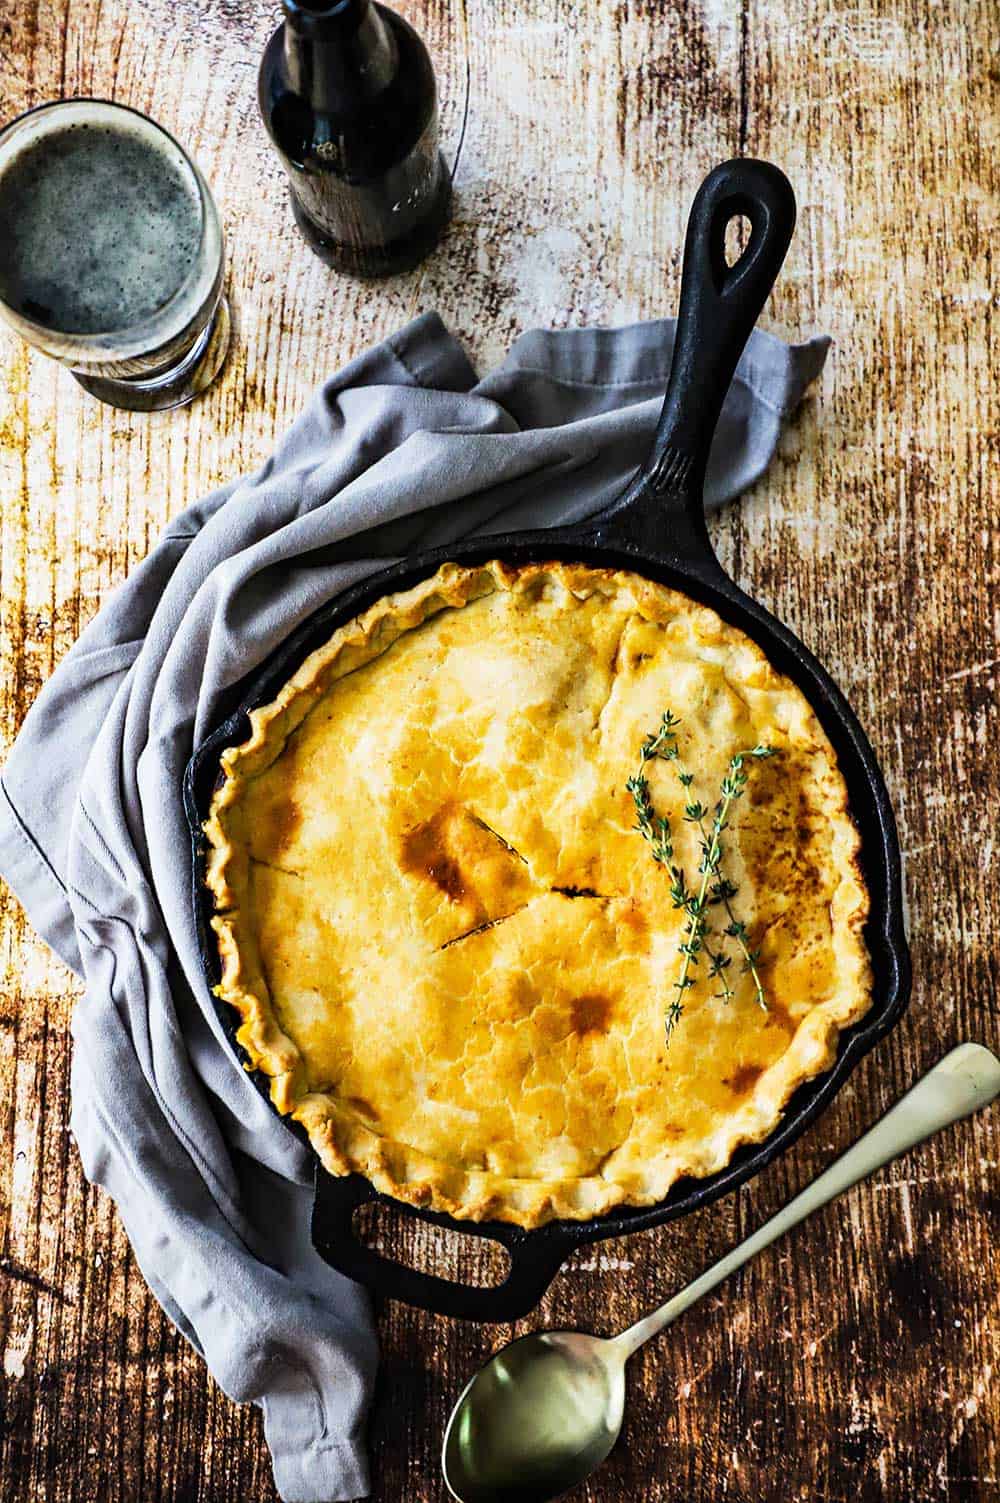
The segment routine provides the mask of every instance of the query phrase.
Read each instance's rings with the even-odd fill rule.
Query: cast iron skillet
[[[796,207],[790,185],[776,166],[736,159],[713,170],[696,195],[687,230],[675,351],[663,409],[650,453],[621,494],[598,518],[558,529],[470,540],[386,568],[322,607],[243,684],[240,706],[195,752],[185,778],[185,802],[194,844],[194,900],[206,973],[211,985],[218,981],[219,961],[209,920],[211,901],[203,885],[204,843],[201,829],[219,773],[219,753],[249,736],[248,710],[272,699],[301,662],[337,628],[384,595],[414,585],[449,559],[472,565],[497,557],[513,564],[557,559],[635,571],[706,604],[757,641],[773,665],[801,688],[830,738],[847,784],[852,814],[859,830],[871,909],[866,933],[874,974],[874,1005],[863,1020],[842,1035],[834,1068],[797,1090],[776,1130],[762,1143],[741,1148],[726,1168],[708,1178],[679,1181],[658,1206],[620,1209],[589,1221],[561,1221],[526,1231],[505,1223],[473,1223],[399,1204],[407,1214],[440,1226],[494,1239],[507,1248],[511,1267],[505,1282],[495,1287],[470,1287],[395,1263],[354,1238],[352,1214],[364,1202],[386,1200],[362,1176],[330,1177],[317,1162],[312,1232],[314,1247],[331,1266],[385,1295],[452,1316],[509,1323],[527,1313],[542,1295],[571,1249],[675,1220],[745,1183],[791,1145],[824,1109],[863,1055],[897,1022],[908,1000],[911,967],[904,933],[899,844],[887,790],[872,750],[847,701],[823,668],[790,631],[728,578],[714,555],[705,523],[702,490],[711,439],[741,352],[777,276],[792,235]],[[751,222],[750,242],[734,266],[727,266],[724,249],[725,226],[738,214]],[[220,1002],[220,1012],[237,1055],[235,1012]],[[266,1096],[269,1082],[258,1075],[257,1083]]]

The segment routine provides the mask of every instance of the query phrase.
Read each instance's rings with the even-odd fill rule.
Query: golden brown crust
[[[250,739],[226,751],[206,830],[223,976],[217,993],[241,1013],[240,1043],[270,1080],[273,1104],[303,1124],[326,1167],[336,1174],[358,1171],[394,1197],[470,1219],[501,1218],[532,1227],[557,1217],[589,1218],[620,1204],[655,1204],[682,1174],[707,1175],[726,1165],[737,1146],[766,1137],[796,1085],[833,1064],[839,1032],[870,1006],[870,970],[862,933],[868,907],[844,785],[831,747],[803,696],[746,636],[685,596],[632,574],[558,563],[511,568],[494,562],[475,569],[446,564],[430,581],[379,602],[310,656],[272,703],[252,712]],[[730,754],[764,740],[781,754],[755,767],[728,838],[737,909],[759,947],[770,1011],[762,1014],[734,964],[735,1000],[723,1004],[701,968],[668,1051],[662,1031],[682,926],[662,874],[635,833],[626,783],[645,735],[668,707],[682,717],[682,751],[711,803]],[[672,768],[658,761],[647,768],[657,808],[672,815],[678,852],[692,872],[698,855]]]

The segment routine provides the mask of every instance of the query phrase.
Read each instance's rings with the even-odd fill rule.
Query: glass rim
[[[66,342],[81,353],[106,351],[109,347],[141,350],[148,347],[151,333],[162,324],[169,324],[169,314],[189,293],[203,273],[201,259],[211,214],[217,214],[210,190],[194,160],[172,133],[150,116],[132,106],[96,96],[73,96],[38,104],[16,116],[0,128],[0,182],[6,166],[3,159],[11,135],[33,117],[58,113],[80,106],[97,106],[114,114],[131,116],[166,140],[177,152],[198,193],[200,235],[197,253],[187,274],[165,301],[140,322],[90,333],[77,333],[42,324],[16,309],[0,293],[0,304],[19,322],[37,332],[41,338]]]

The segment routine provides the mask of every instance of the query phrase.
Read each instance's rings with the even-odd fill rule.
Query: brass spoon
[[[664,1305],[611,1340],[569,1331],[528,1334],[500,1350],[469,1382],[453,1410],[444,1438],[442,1466],[449,1492],[462,1503],[547,1503],[584,1480],[609,1454],[619,1435],[624,1411],[624,1366],[630,1356],[735,1270],[807,1216],[912,1147],[992,1101],[1000,1092],[1000,1061],[985,1047],[967,1042],[953,1050],[933,1068],[864,1136],[768,1222]]]

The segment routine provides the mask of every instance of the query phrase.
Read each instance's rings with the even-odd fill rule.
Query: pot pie
[[[839,1033],[871,1005],[871,971],[862,933],[868,907],[845,787],[831,746],[801,691],[774,670],[754,641],[684,595],[631,573],[554,563],[513,568],[496,562],[470,568],[448,563],[419,586],[383,599],[316,649],[271,703],[250,712],[250,739],[227,750],[205,830],[222,976],[216,993],[240,1013],[238,1041],[254,1066],[269,1076],[273,1105],[303,1126],[327,1171],[364,1174],[382,1193],[463,1219],[501,1219],[526,1227],[660,1201],[680,1175],[706,1176],[726,1165],[737,1147],[769,1135],[795,1087],[833,1064]],[[703,802],[712,807],[732,754],[765,742],[777,754],[754,765],[726,833],[726,873],[738,890],[731,903],[755,947],[768,1010],[759,1007],[751,977],[731,966],[732,1000],[722,1000],[705,964],[693,966],[682,1018],[667,1042],[664,1029],[686,916],[670,901],[671,878],[635,831],[635,806],[625,785],[665,708],[680,717],[679,746]],[[671,765],[652,759],[644,767],[655,809],[671,819],[676,856],[690,875],[699,868],[698,831],[684,819],[685,794]]]

